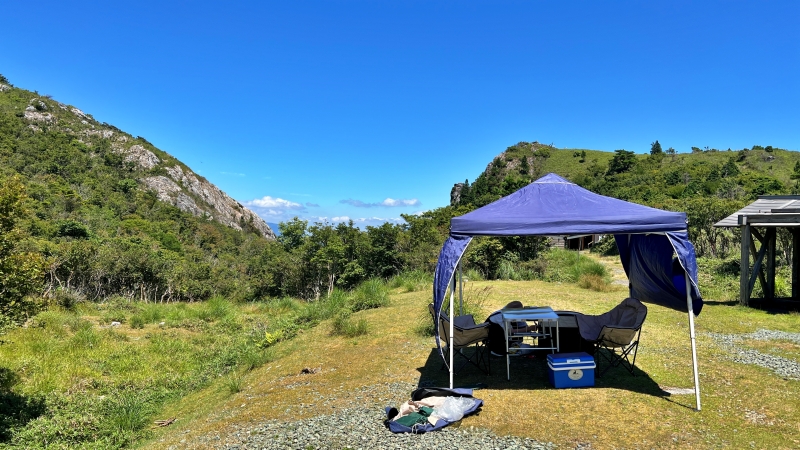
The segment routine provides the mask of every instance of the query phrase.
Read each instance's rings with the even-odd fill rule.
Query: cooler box
[[[579,352],[575,353],[560,353],[547,355],[549,382],[556,388],[563,388],[586,387],[594,386],[594,373],[596,365],[592,356],[584,352]]]

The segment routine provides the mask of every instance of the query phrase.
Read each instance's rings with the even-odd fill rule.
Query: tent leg
[[[455,278],[453,278],[452,285],[450,291],[449,314],[450,319],[449,322],[449,362],[450,360],[449,369],[449,386],[452,390],[454,382],[454,369],[453,365],[454,359],[454,351],[453,347],[454,343],[454,312],[455,282]]]
[[[462,263],[459,258],[458,267],[459,290],[459,298],[460,302],[459,315],[464,315],[463,304],[463,280]]]
[[[696,410],[701,411],[699,380],[697,359],[696,346],[696,340],[694,324],[694,316],[689,275],[685,273],[685,281],[687,297],[687,304],[689,321],[692,355],[694,382],[696,401]]]

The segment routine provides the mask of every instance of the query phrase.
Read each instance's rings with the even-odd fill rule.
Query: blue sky
[[[559,147],[647,152],[653,140],[684,153],[693,146],[737,149],[757,144],[800,150],[800,2],[575,1],[261,1],[195,2],[191,1],[11,1],[3,4],[4,25],[0,28],[0,72],[17,86],[47,94],[148,141],[176,157],[272,223],[298,216],[311,222],[350,219],[363,226],[447,205],[452,185],[469,177],[471,182],[500,151],[520,141],[538,141]]]

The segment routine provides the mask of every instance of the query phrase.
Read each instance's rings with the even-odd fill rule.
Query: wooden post
[[[749,303],[749,266],[750,234],[750,226],[745,222],[741,229],[741,257],[740,268],[741,272],[740,277],[740,304],[747,307]],[[743,216],[746,222],[747,216]]]
[[[772,301],[775,297],[775,274],[776,252],[776,237],[777,235],[775,226],[767,228],[766,239],[767,251],[766,286],[764,286],[764,293],[765,299]]]
[[[764,258],[769,247],[767,244],[767,240],[758,230],[758,229],[751,225],[750,228],[751,234],[750,247],[750,251],[753,256],[754,261],[751,275],[748,287],[749,289],[749,294],[751,297],[756,278],[760,281],[764,298],[766,298],[767,286],[767,279],[764,273]],[[757,250],[755,246],[756,239],[760,244],[760,248]]]

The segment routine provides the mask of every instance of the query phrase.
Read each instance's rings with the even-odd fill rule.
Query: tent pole
[[[630,253],[631,243],[631,234],[628,234],[627,237],[629,254],[628,256],[630,262],[631,257]],[[629,285],[628,283],[629,291],[629,297],[633,297],[632,284],[629,278]],[[628,269],[631,270],[633,269]]]
[[[700,411],[701,409],[699,381],[696,346],[696,340],[694,324],[694,318],[690,280],[688,272],[684,271],[684,274],[687,297],[687,305],[689,321],[692,356],[695,393],[696,399],[696,410]]]
[[[450,291],[449,312],[449,346],[449,387],[453,389],[454,373],[453,361],[454,359],[454,351],[453,349],[454,339],[453,335],[454,331],[454,302],[456,282],[453,277]]]
[[[459,258],[458,267],[459,290],[459,298],[460,302],[459,315],[464,315],[463,304],[463,281],[462,262]]]

